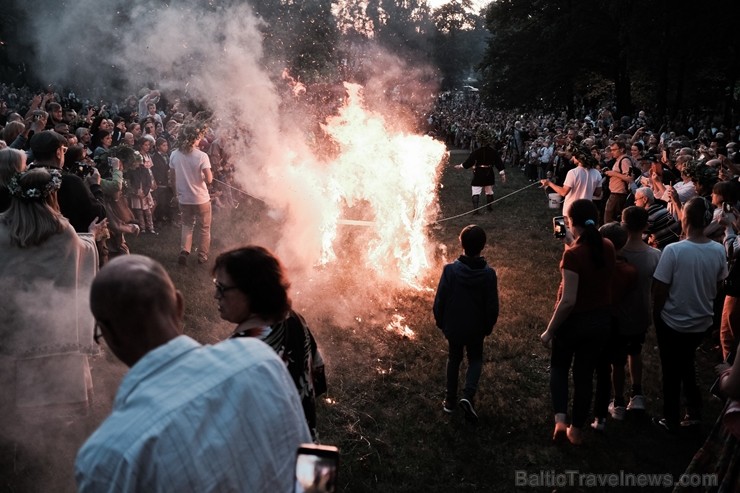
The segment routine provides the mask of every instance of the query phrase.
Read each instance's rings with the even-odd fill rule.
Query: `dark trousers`
[[[621,220],[621,214],[623,209],[624,209],[628,193],[610,193],[609,197],[606,202],[604,214],[604,223]]]
[[[608,412],[608,408],[612,392],[612,363],[613,359],[612,354],[617,342],[617,335],[614,325],[616,321],[612,320],[612,327],[607,337],[607,342],[603,347],[595,367],[596,375],[596,389],[594,397],[594,416],[597,418],[606,418]]]
[[[480,336],[480,339],[464,344],[460,344],[449,341],[449,347],[447,367],[447,394],[446,398],[449,403],[453,403],[457,400],[459,369],[463,358],[463,349],[467,350],[468,365],[466,373],[463,397],[472,402],[476,392],[478,383],[482,372],[483,356],[483,342],[484,338]]]
[[[567,413],[568,401],[568,377],[571,363],[573,367],[573,389],[572,425],[579,428],[583,427],[587,419],[593,393],[593,379],[595,368],[603,355],[602,351],[608,337],[610,326],[610,318],[606,309],[573,314],[557,331],[553,340],[551,360],[550,386],[554,413]]]
[[[669,327],[659,316],[656,325],[656,332],[661,362],[663,390],[663,416],[670,425],[677,426],[680,420],[681,389],[683,388],[688,413],[698,417],[701,411],[702,405],[701,393],[696,381],[695,366],[695,353],[704,336],[704,332],[696,333],[681,333]]]

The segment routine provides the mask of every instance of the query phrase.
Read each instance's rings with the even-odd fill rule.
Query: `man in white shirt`
[[[713,217],[703,197],[696,197],[689,200],[683,210],[682,225],[687,239],[666,246],[654,273],[653,293],[653,316],[661,362],[663,387],[663,418],[655,419],[655,423],[664,429],[673,432],[680,426],[691,426],[700,423],[702,399],[696,380],[694,363],[696,350],[713,321],[713,304],[717,291],[718,283],[728,275],[724,246],[705,237],[704,230]],[[686,402],[686,414],[682,421],[680,414],[680,401],[682,389]]]
[[[199,239],[198,254],[198,263],[205,263],[208,259],[211,238],[210,234],[211,220],[211,205],[208,187],[213,179],[209,157],[197,147],[205,133],[205,128],[197,125],[184,125],[178,134],[177,149],[170,155],[170,186],[175,190],[180,207],[182,223],[180,253],[178,259],[179,265],[186,265],[192,246],[194,229],[197,222]]]
[[[222,491],[293,492],[296,451],[300,444],[311,441],[298,394],[284,363],[270,347],[255,338],[232,339],[212,346],[203,346],[182,333],[184,307],[183,298],[161,265],[148,257],[129,255],[115,258],[100,271],[91,288],[91,307],[101,334],[112,352],[130,368],[117,393],[111,414],[80,449],[74,468],[79,492],[218,492]]]

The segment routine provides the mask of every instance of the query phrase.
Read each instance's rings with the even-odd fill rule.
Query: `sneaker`
[[[148,231],[147,229],[147,233],[153,235],[158,235],[157,231],[153,229],[149,229]]]
[[[591,424],[591,428],[595,430],[596,431],[603,432],[605,429],[605,422],[606,422],[605,418],[595,418],[593,422]]]
[[[455,409],[455,408],[454,404],[451,404],[448,400],[444,400],[443,403],[443,411],[448,414],[453,414]]]
[[[701,419],[697,416],[686,414],[680,424],[681,427],[690,427],[699,426],[701,423]]]
[[[664,418],[659,418],[655,417],[652,419],[652,423],[659,428],[669,433],[675,433],[677,430],[676,426],[671,424]]]
[[[207,262],[208,260],[208,259],[207,255],[198,255],[198,262],[199,264],[203,264]]]
[[[626,410],[625,406],[615,406],[613,401],[611,401],[608,407],[608,410],[614,420],[624,420],[626,414]]]
[[[641,411],[645,410],[646,406],[645,407],[646,400],[643,395],[635,395],[631,397],[629,402],[627,406],[627,411]]]
[[[181,251],[178,257],[178,264],[183,266],[187,265],[187,261],[189,254],[189,252],[185,251]]]
[[[459,401],[459,406],[464,410],[465,416],[468,421],[474,422],[478,422],[478,416],[474,409],[472,404],[470,400],[464,398]]]

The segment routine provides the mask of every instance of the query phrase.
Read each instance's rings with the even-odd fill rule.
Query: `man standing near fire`
[[[461,164],[454,166],[459,169],[463,168],[468,169],[473,168],[473,178],[471,182],[472,192],[473,214],[479,214],[480,202],[480,194],[485,191],[487,202],[487,210],[492,212],[493,194],[493,187],[495,184],[495,174],[493,170],[494,167],[498,170],[501,177],[502,183],[506,183],[506,177],[503,163],[499,152],[492,146],[493,142],[493,137],[490,130],[487,126],[482,126],[477,130],[476,139],[481,147],[473,151],[467,159]]]

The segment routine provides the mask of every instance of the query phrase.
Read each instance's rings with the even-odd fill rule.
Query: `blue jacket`
[[[454,262],[446,265],[443,270],[435,298],[433,309],[436,325],[441,329],[448,340],[455,343],[464,344],[491,334],[499,314],[499,303],[496,271],[488,265],[483,257],[472,258],[462,255]]]

